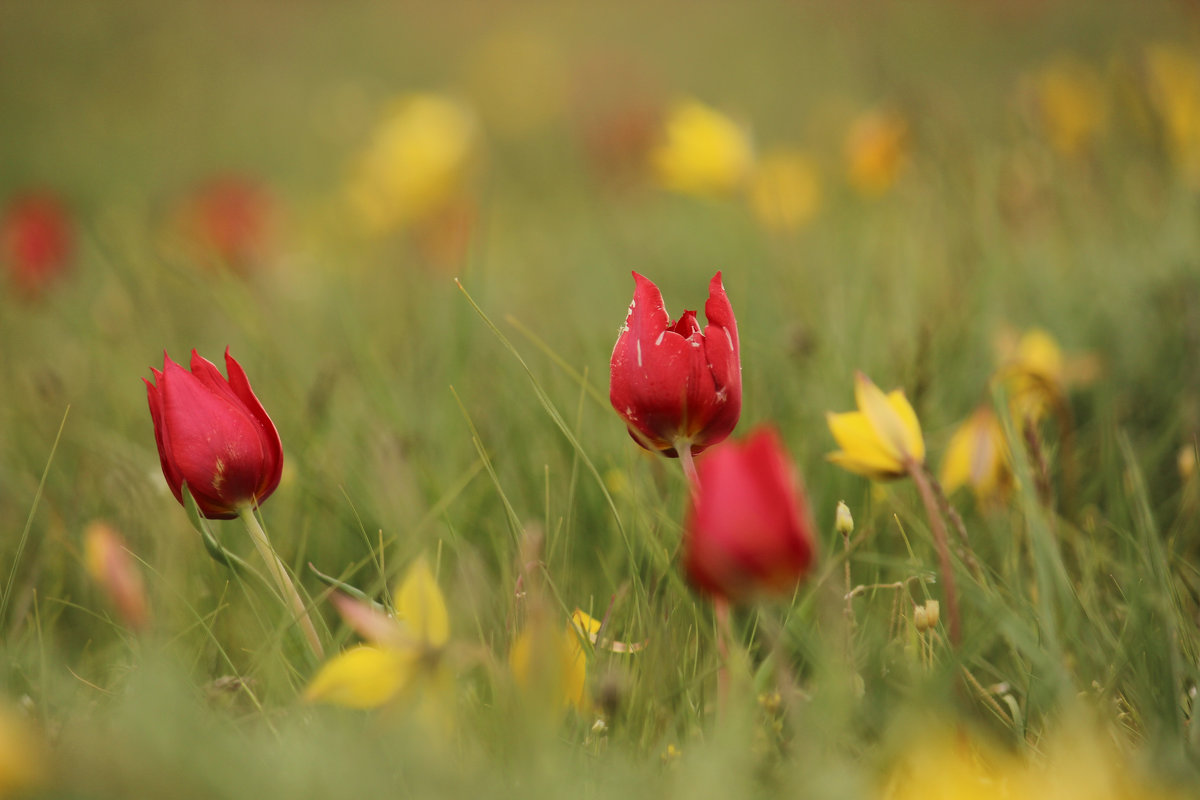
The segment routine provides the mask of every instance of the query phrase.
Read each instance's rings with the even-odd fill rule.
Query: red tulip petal
[[[797,489],[790,464],[776,434],[768,428],[753,433],[744,443],[728,443],[699,462],[700,494],[689,510],[685,562],[690,580],[702,590],[734,600],[745,598],[754,589],[781,590],[790,588],[809,567],[813,557],[812,522],[801,492]]]
[[[182,495],[180,488],[182,478],[174,467],[169,440],[166,436],[166,427],[162,424],[161,401],[158,385],[143,379],[147,389],[148,403],[153,423],[156,443],[165,480],[172,492],[181,503]],[[161,382],[163,373],[152,368],[152,372],[156,382]]]
[[[283,457],[281,439],[275,426],[253,391],[242,367],[230,354],[228,346],[225,352],[226,367],[229,378],[229,386],[235,395],[250,413],[260,428],[268,467],[256,492],[256,496],[260,501],[270,495],[277,487],[281,478],[283,466]]]
[[[226,385],[225,391],[215,390],[200,378],[169,361],[165,367],[161,390],[160,411],[175,466],[206,515],[234,516],[238,505],[253,499],[265,466],[265,454],[258,424]]]

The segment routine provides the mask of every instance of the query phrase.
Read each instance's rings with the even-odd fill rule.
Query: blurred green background
[[[436,556],[458,634],[483,649],[459,691],[481,733],[466,754],[402,759],[411,791],[479,792],[494,765],[513,755],[504,792],[532,779],[534,795],[571,791],[673,793],[782,787],[824,796],[855,796],[892,720],[916,698],[982,722],[1009,744],[1032,741],[1073,689],[1124,710],[1119,727],[1183,775],[1196,756],[1180,695],[1196,685],[1196,477],[1180,465],[1200,430],[1200,276],[1196,162],[1200,148],[1196,6],[1180,2],[438,2],[13,2],[0,4],[0,203],[32,188],[54,192],[71,214],[74,248],[69,271],[35,298],[4,287],[0,302],[0,571],[5,580],[3,685],[12,701],[25,697],[65,773],[46,793],[68,796],[168,796],[233,763],[228,783],[195,796],[380,790],[397,784],[371,760],[418,745],[371,717],[322,716],[294,701],[313,668],[280,633],[269,609],[212,564],[162,480],[142,383],[164,352],[183,363],[193,347],[215,363],[229,345],[283,436],[286,476],[262,512],[277,548],[316,593],[307,562],[376,594],[421,552]],[[1034,558],[1023,549],[1041,519],[1021,500],[995,515],[958,494],[980,553],[995,558],[993,583],[968,590],[969,662],[985,684],[1012,684],[1023,722],[1001,721],[949,691],[953,658],[925,677],[901,670],[886,597],[864,612],[860,643],[868,703],[833,691],[805,714],[816,734],[793,733],[791,755],[770,766],[738,749],[758,722],[711,728],[715,649],[709,612],[675,570],[686,489],[674,465],[640,454],[607,404],[607,361],[632,291],[631,268],[658,282],[672,316],[703,305],[707,280],[720,269],[739,321],[745,386],[742,433],[761,421],[777,425],[802,471],[820,531],[831,531],[835,502],[845,498],[868,536],[855,582],[897,581],[934,563],[908,488],[876,488],[827,464],[826,411],[849,409],[855,368],[909,393],[937,462],[953,427],[989,396],[998,337],[1035,326],[1048,330],[1089,377],[1072,392],[1074,450],[1050,443],[1067,564],[1060,640],[1043,654]],[[656,643],[635,663],[596,653],[592,689],[617,674],[627,708],[609,754],[582,718],[554,731],[545,761],[522,748],[494,688],[509,639],[519,546],[536,532],[559,603],[601,615],[615,595],[616,636]],[[820,191],[801,221],[779,230],[751,203],[753,176],[704,198],[664,189],[651,161],[674,103],[690,96],[734,120],[760,157],[780,148],[801,151]],[[348,199],[391,110],[415,93],[451,99],[471,120],[471,147],[449,200],[427,218],[374,227]],[[80,532],[97,518],[114,523],[143,564],[156,622],[141,641],[113,619],[82,565]],[[252,254],[227,254],[194,237],[197,192],[222,175],[251,186]],[[855,124],[880,112],[900,121],[895,174],[866,191],[852,177]],[[812,591],[778,612],[798,674],[807,681],[831,669]],[[211,702],[214,680],[233,674],[256,681],[267,710]],[[530,375],[473,311],[455,277],[525,357]],[[675,741],[697,751],[683,779],[659,758]],[[821,581],[838,574],[840,540],[823,533]],[[1156,72],[1155,47],[1182,54],[1174,84]],[[1071,689],[1037,685],[1047,663],[1065,663]],[[1130,555],[1148,552],[1143,535],[1166,543],[1155,573]],[[538,399],[531,376],[581,445],[574,449]],[[251,556],[239,528],[218,524],[227,547]],[[336,643],[351,641],[332,611],[320,609]],[[746,611],[737,630],[754,643],[758,618]],[[153,743],[162,750],[138,772],[134,753]],[[917,526],[916,554],[895,528]],[[321,757],[332,751],[347,758],[344,775]],[[208,763],[210,735],[225,754]]]

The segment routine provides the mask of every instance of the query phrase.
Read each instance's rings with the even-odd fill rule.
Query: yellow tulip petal
[[[990,407],[985,406],[980,408],[953,433],[944,456],[940,473],[941,481],[946,492],[952,492],[964,485],[970,485],[981,498],[989,496],[1005,487],[1008,475],[1008,450],[1003,429],[995,413]]]
[[[887,394],[888,403],[901,423],[904,433],[905,451],[918,462],[923,463],[925,456],[925,446],[920,425],[914,410],[902,390],[897,389]]]
[[[449,640],[449,629],[448,614],[444,599],[426,559],[420,558],[410,567],[401,584],[395,592],[397,617],[402,621],[414,637],[427,646],[435,648],[443,646]]]
[[[915,414],[901,392],[898,404],[884,393],[864,374],[860,372],[855,375],[855,394],[857,407],[866,417],[878,440],[880,448],[890,456],[902,463],[910,457],[919,461],[924,455],[919,426],[916,422]],[[914,452],[917,444],[921,453]],[[898,407],[905,410],[903,414],[898,411]],[[913,434],[914,427],[916,433],[915,440]]]
[[[582,712],[587,707],[586,684],[586,654],[580,642],[573,623],[568,625],[563,634],[561,654],[563,671],[563,700]],[[596,623],[596,631],[600,630],[598,621],[590,620]]]
[[[509,665],[517,685],[535,697],[551,701],[563,706],[569,705],[582,710],[586,705],[586,655],[573,620],[563,629],[551,629],[541,620],[527,625],[513,642],[509,655]],[[600,625],[589,617],[597,630]]]
[[[827,414],[827,423],[835,439],[842,450],[829,456],[830,460],[851,471],[869,477],[895,477],[904,473],[904,465],[881,445],[878,437],[866,416],[860,412],[831,413]]]
[[[582,635],[586,635],[594,645],[603,622],[595,619],[582,610],[577,608],[573,611],[572,621],[577,631]]]
[[[1024,332],[1016,347],[1015,363],[1018,368],[1053,385],[1061,384],[1064,370],[1064,359],[1062,351],[1056,340],[1047,332],[1037,327]]]
[[[860,412],[845,412],[841,413],[827,412],[827,423],[834,438],[843,451],[856,454],[870,461],[889,465],[900,463],[886,449],[882,447],[874,430],[866,416]]]
[[[907,473],[895,466],[895,462],[889,462],[886,466],[877,462],[867,461],[844,451],[837,451],[826,455],[827,460],[851,472],[873,480],[885,481],[902,477]]]
[[[347,650],[325,664],[314,677],[305,691],[304,698],[306,702],[317,702],[362,709],[378,707],[392,700],[409,684],[414,672],[415,658],[412,654],[390,649],[380,649],[364,645]]]
[[[945,492],[949,495],[970,482],[971,473],[972,434],[969,421],[957,428],[947,446],[941,465],[939,478]]]

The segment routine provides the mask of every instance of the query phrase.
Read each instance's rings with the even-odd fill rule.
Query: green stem
[[[933,490],[921,464],[910,459],[906,466],[910,475],[916,484],[923,501],[938,555],[940,572],[945,594],[950,642],[956,650],[961,643],[961,625],[956,586],[950,554],[946,529]]]
[[[251,506],[244,505],[239,508],[239,516],[245,525],[256,548],[266,564],[271,575],[280,591],[282,597],[294,615],[294,621],[298,622],[314,655],[320,660],[324,658],[324,649],[304,602],[300,596],[283,563],[274,550],[265,532],[255,516]]]

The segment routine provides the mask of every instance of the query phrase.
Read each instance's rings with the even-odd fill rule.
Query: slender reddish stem
[[[950,642],[957,649],[961,643],[961,624],[957,593],[950,553],[946,528],[933,490],[921,464],[910,458],[906,466],[919,491],[926,511],[938,556],[940,573],[945,597]]]
[[[688,482],[693,503],[698,499],[700,488],[700,482],[694,459],[690,440],[681,439],[676,441],[675,446],[683,471]]]

